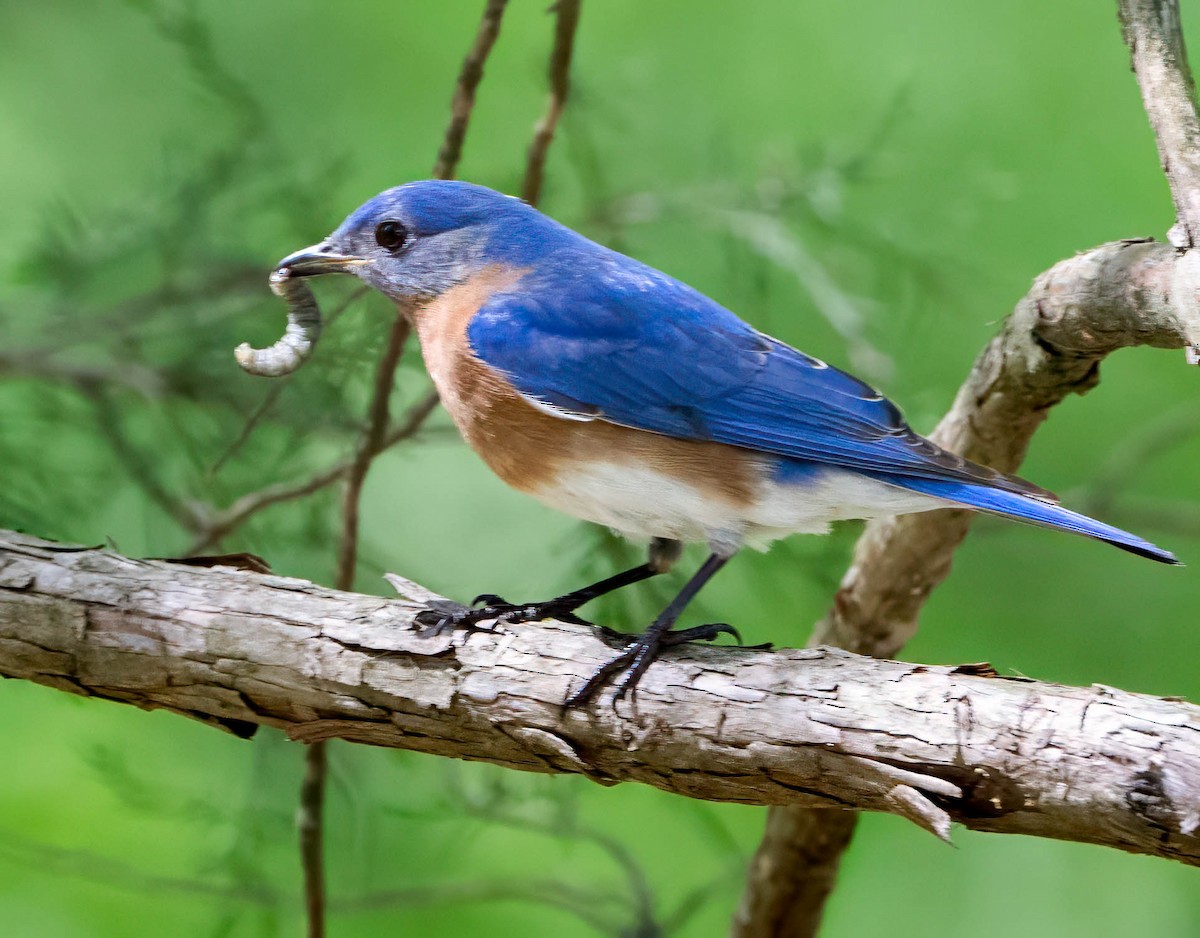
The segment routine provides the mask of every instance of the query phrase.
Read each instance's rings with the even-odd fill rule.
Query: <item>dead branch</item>
[[[1184,348],[1200,340],[1200,305],[1194,279],[1200,269],[1200,252],[1181,253],[1169,245],[1148,241],[1122,241],[1103,245],[1064,261],[1042,274],[980,355],[950,409],[931,436],[938,443],[973,460],[1010,472],[1018,469],[1032,437],[1053,407],[1071,393],[1084,393],[1098,384],[1100,360],[1120,348],[1147,345],[1159,348]],[[814,630],[811,645],[831,645],[879,657],[893,657],[916,631],[919,613],[930,594],[949,573],[953,554],[966,535],[974,513],[964,511],[941,511],[871,522],[866,527],[829,612]],[[803,819],[792,816],[801,809],[790,807],[770,810],[765,834],[732,933],[742,938],[778,935],[777,922],[811,922],[814,928],[796,934],[814,934],[824,897],[809,885],[834,877],[841,851],[823,849],[830,843],[848,844],[847,821],[822,813]],[[808,832],[808,843],[795,843],[774,829]],[[756,870],[771,870],[769,879],[756,876]]]
[[[266,724],[307,742],[330,739],[405,748],[543,773],[578,772],[603,784],[634,780],[703,800],[884,811],[907,817],[945,839],[954,820],[976,829],[1076,840],[1200,864],[1200,709],[1177,700],[1003,678],[978,665],[955,668],[876,660],[829,648],[770,652],[729,648],[690,649],[655,664],[640,688],[636,707],[563,711],[560,702],[611,650],[592,628],[547,621],[467,638],[423,637],[411,628],[416,604],[334,591],[293,579],[130,559],[105,550],[72,548],[5,531],[0,534],[0,673],[75,693],[176,712],[245,735]]]
[[[209,550],[252,516],[268,507],[308,496],[342,479],[350,472],[356,457],[352,454],[306,478],[295,482],[273,484],[240,497],[228,507],[209,516],[199,534],[188,550],[187,554],[199,554]],[[439,402],[437,391],[430,389],[407,409],[402,420],[385,435],[380,452],[415,436]]]
[[[1039,276],[998,333],[980,354],[950,409],[931,436],[937,443],[978,462],[1009,472],[1018,469],[1034,433],[1055,406],[1071,393],[1086,393],[1098,384],[1100,360],[1117,349],[1139,346],[1179,349],[1200,338],[1200,295],[1191,284],[1200,267],[1200,254],[1181,254],[1169,245],[1148,241],[1122,241],[1103,245],[1064,261]],[[966,534],[974,513],[951,511],[899,517],[867,526],[830,612],[814,631],[813,644],[834,644],[863,654],[894,656],[916,630],[918,614],[928,596],[949,571],[952,554]]]
[[[976,361],[950,409],[931,437],[942,445],[979,462],[1010,472],[1018,469],[1033,435],[1053,407],[1071,393],[1084,393],[1099,383],[1099,361],[1117,349],[1141,345],[1180,349],[1200,342],[1200,305],[1196,301],[1200,252],[1181,253],[1171,246],[1150,241],[1123,241],[1103,245],[1064,261],[1042,274]],[[949,573],[952,555],[967,533],[973,514],[963,510],[897,517],[868,524],[829,612],[813,631],[812,644],[827,644],[882,657],[892,657],[916,631],[919,613],[931,592]],[[810,846],[790,844],[785,857],[761,854],[754,867],[773,870],[771,880],[750,879],[739,915],[741,938],[779,934],[770,923],[798,919],[816,922],[820,911],[787,909],[814,896],[807,883],[833,876],[839,857],[818,848],[834,839],[822,828],[833,822],[824,814],[805,821],[786,816],[796,809],[771,810],[762,851],[787,842],[770,831],[774,826],[812,831]],[[821,868],[789,864],[824,857]]]
[[[942,445],[978,461],[1009,471],[1017,470],[1032,435],[1050,409],[1069,393],[1084,393],[1097,383],[1099,361],[1115,348],[1143,344],[1187,349],[1189,363],[1200,365],[1199,256],[1151,243],[1124,242],[1106,245],[1059,264],[1041,276],[979,360],[932,437]],[[940,512],[868,524],[830,611],[814,630],[812,644],[827,643],[883,656],[895,655],[915,631],[920,607],[949,572],[952,555],[972,520],[967,512]],[[1176,0],[1118,0],[1119,15],[1179,219],[1168,236],[1175,247],[1192,247],[1200,230],[1200,129]],[[812,890],[807,883],[832,880],[849,836],[839,820],[836,832],[825,815],[795,816],[801,809],[779,808],[769,811],[767,829],[731,933],[739,938],[762,938],[780,934],[779,923],[804,923],[808,929],[793,934],[815,934],[828,891]],[[783,845],[788,830],[805,832],[807,843]],[[1140,288],[1153,283],[1167,290],[1160,298],[1140,294]],[[842,849],[823,849],[840,840]]]

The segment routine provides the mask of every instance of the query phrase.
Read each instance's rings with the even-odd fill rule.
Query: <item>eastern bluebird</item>
[[[506,483],[568,514],[650,541],[648,563],[548,602],[514,606],[487,594],[469,607],[423,613],[421,621],[439,628],[469,626],[497,617],[509,621],[566,617],[594,597],[666,571],[678,559],[682,542],[705,542],[712,554],[655,621],[569,698],[578,705],[620,671],[615,696],[627,694],[662,648],[732,630],[724,623],[673,632],[674,621],[707,580],[743,545],[761,546],[790,533],[824,533],[833,521],[963,507],[1082,534],[1163,563],[1177,563],[1173,555],[1132,534],[1058,506],[1051,492],[954,455],[912,431],[893,403],[859,380],[754,329],[711,299],[667,275],[589,240],[515,198],[459,181],[422,181],[387,190],[357,209],[325,241],[284,258],[275,273],[284,278],[348,271],[392,299],[415,323],[426,365],[448,413],[467,442]]]

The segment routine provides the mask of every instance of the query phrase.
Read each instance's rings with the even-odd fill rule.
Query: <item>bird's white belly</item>
[[[831,468],[800,482],[777,482],[765,471],[750,500],[743,504],[714,496],[671,476],[643,465],[614,462],[602,462],[572,467],[530,492],[542,502],[565,513],[606,526],[633,539],[653,537],[708,543],[716,550],[730,553],[745,545],[763,549],[773,540],[794,533],[826,533],[832,521],[880,517],[946,507],[943,500],[902,490],[848,471]]]

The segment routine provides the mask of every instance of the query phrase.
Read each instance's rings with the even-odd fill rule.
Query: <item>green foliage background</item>
[[[0,525],[150,556],[186,550],[180,498],[222,504],[272,481],[301,479],[351,446],[389,310],[374,297],[352,306],[245,444],[230,448],[270,388],[235,369],[232,346],[277,336],[283,311],[265,286],[273,260],[320,237],[376,190],[427,174],[442,135],[453,81],[482,3],[287,0],[3,3],[0,17]],[[1075,251],[1111,239],[1166,232],[1171,205],[1111,5],[1090,0],[824,3],[592,0],[584,4],[569,112],[551,154],[543,208],[569,224],[691,282],[768,331],[880,383],[920,429],[930,430],[979,350],[1037,273]],[[0,914],[6,934],[39,936],[286,935],[301,929],[292,820],[303,753],[270,731],[247,743],[182,720],[9,681],[0,690],[6,760],[0,791]],[[699,804],[633,786],[605,790],[578,779],[518,778],[484,767],[335,745],[328,832],[333,934],[722,934],[764,817],[757,809]],[[1023,474],[1173,549],[1193,566],[1172,571],[1083,540],[1000,522],[979,522],[905,654],[932,662],[991,660],[1001,671],[1200,699],[1195,621],[1200,572],[1200,385],[1181,354],[1138,349],[1107,361],[1098,391],[1060,406],[1036,440]],[[829,911],[826,935],[1198,935],[1200,894],[1194,870],[1085,846],[957,831],[955,850],[893,817],[865,817]],[[550,596],[622,561],[627,549],[502,487],[458,440],[440,412],[420,440],[382,457],[368,478],[360,590],[385,591],[378,573],[391,568],[450,595]],[[827,539],[793,539],[766,555],[744,555],[706,591],[700,611],[735,619],[749,640],[799,644],[825,608],[857,532],[851,526]],[[543,0],[513,0],[483,84],[460,175],[516,191],[532,122],[541,111],[551,25]],[[329,492],[263,512],[224,544],[264,554],[279,572],[330,581],[337,524],[336,498]],[[401,374],[397,410],[428,387],[414,347]],[[658,601],[650,589],[601,613],[630,626]],[[327,309],[349,291],[322,284]]]

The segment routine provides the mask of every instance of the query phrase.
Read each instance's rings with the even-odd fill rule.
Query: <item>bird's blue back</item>
[[[956,481],[984,482],[1005,489],[1047,496],[1040,489],[946,453],[913,432],[892,403],[860,380],[758,332],[718,303],[666,274],[596,244],[540,215],[527,216],[503,249],[507,263],[530,271],[514,289],[492,297],[471,321],[467,337],[479,358],[504,373],[521,393],[563,410],[672,436],[732,444],[781,458],[779,473],[796,471],[790,460]]]

